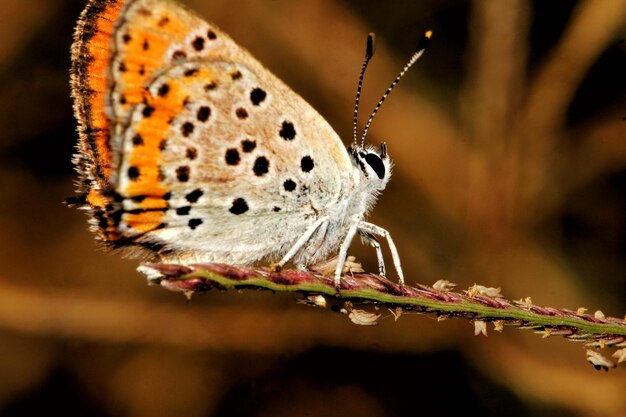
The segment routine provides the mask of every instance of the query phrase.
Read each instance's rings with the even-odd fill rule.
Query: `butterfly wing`
[[[73,87],[76,113],[80,122],[81,142],[77,165],[82,174],[87,203],[101,236],[114,246],[125,248],[131,245],[143,246],[160,257],[187,255],[203,260],[217,260],[249,263],[263,257],[282,254],[324,210],[337,203],[352,185],[352,164],[338,136],[316,111],[222,32],[175,3],[156,0],[91,1],[81,19],[73,49]]]

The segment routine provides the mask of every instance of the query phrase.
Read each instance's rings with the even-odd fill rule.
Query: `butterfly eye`
[[[379,178],[379,179],[383,179],[385,175],[385,166],[381,158],[377,154],[373,153],[367,153],[364,158],[368,165],[372,168]]]

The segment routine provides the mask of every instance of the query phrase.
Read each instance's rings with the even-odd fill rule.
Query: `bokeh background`
[[[70,416],[407,416],[435,414],[442,416],[589,416],[618,417],[626,415],[626,368],[597,373],[585,360],[582,345],[514,330],[475,337],[469,322],[404,315],[397,323],[389,313],[374,327],[358,327],[340,314],[296,304],[291,295],[254,292],[212,292],[186,300],[183,296],[148,286],[132,261],[98,251],[82,214],[61,204],[73,191],[71,157],[76,138],[68,85],[69,51],[74,23],[85,3],[81,0],[0,0],[0,416],[64,415]],[[370,131],[369,142],[386,141],[395,164],[395,175],[371,216],[374,222],[390,230],[399,247],[408,281],[429,284],[444,277],[466,288],[475,283],[502,288],[503,295],[515,299],[530,296],[535,304],[597,310],[621,318],[626,310],[626,1],[426,0],[419,1],[325,0],[295,2],[286,0],[186,0],[186,4],[222,28],[321,111],[348,144],[351,137],[353,100],[367,32],[377,32],[378,48],[365,80],[362,121],[406,60],[420,35],[429,28],[434,31],[432,47],[389,98]],[[351,251],[370,269],[375,270],[375,253],[355,242]]]

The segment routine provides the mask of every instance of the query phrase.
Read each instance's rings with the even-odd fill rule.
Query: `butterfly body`
[[[80,142],[74,161],[81,178],[79,185],[80,206],[89,212],[93,229],[105,245],[151,262],[219,262],[250,265],[261,260],[279,261],[279,266],[289,261],[304,267],[340,250],[338,273],[343,263],[341,256],[357,232],[376,247],[375,235],[380,233],[363,220],[389,179],[391,163],[383,147],[379,150],[355,145],[347,149],[327,122],[307,103],[220,30],[174,2],[158,0],[91,0],[80,18],[72,51],[72,86],[75,113],[79,123]]]

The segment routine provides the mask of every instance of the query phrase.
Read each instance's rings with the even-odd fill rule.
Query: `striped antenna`
[[[367,122],[363,132],[361,143],[362,148],[364,145],[366,136],[370,126],[376,114],[385,100],[411,66],[420,58],[430,43],[432,31],[428,30],[419,40],[415,51],[406,65],[391,84],[377,104]]]
[[[358,84],[356,95],[354,111],[353,143],[355,147],[357,144],[357,125],[359,105],[364,76],[367,66],[375,51],[375,37],[374,33],[369,33],[367,40],[366,50],[365,57],[360,74]]]

